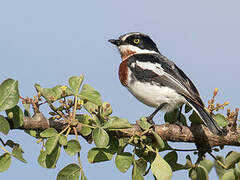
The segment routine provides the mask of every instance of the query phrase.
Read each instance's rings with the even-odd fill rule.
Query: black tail
[[[188,98],[186,98],[186,99],[192,107],[200,117],[208,128],[209,128],[212,133],[218,135],[223,135],[224,133],[224,132],[221,127],[219,127],[215,120],[212,117],[206,110],[206,109],[203,108],[205,107],[202,107],[197,104],[190,99]]]

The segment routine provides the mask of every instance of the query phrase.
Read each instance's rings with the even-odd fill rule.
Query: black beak
[[[117,46],[119,46],[121,42],[119,39],[109,39],[108,41],[113,44]]]

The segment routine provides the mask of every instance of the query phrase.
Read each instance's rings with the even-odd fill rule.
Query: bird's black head
[[[108,41],[117,46],[118,46],[120,53],[122,54],[127,51],[130,51],[136,53],[159,53],[158,49],[156,45],[153,41],[149,36],[142,33],[136,32],[132,32],[134,33],[128,33],[123,35],[118,38],[120,39],[111,39]]]

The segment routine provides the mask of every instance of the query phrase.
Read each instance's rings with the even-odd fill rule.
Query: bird
[[[213,134],[222,135],[223,131],[216,122],[207,110],[201,98],[197,89],[193,83],[183,71],[172,61],[160,53],[156,44],[148,35],[138,32],[131,32],[122,35],[117,39],[109,39],[108,41],[113,44],[116,45],[120,53],[122,61],[120,64],[118,73],[121,84],[127,88],[133,96],[146,105],[152,107],[156,108],[152,114],[147,117],[148,122],[154,125],[153,117],[161,110],[167,112],[171,112],[176,109],[181,108],[183,104],[188,104],[196,112],[203,122],[210,130]]]

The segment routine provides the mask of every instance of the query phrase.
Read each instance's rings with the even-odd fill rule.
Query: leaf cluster
[[[41,143],[41,148],[38,160],[39,165],[45,168],[51,169],[57,166],[60,156],[63,151],[70,156],[76,156],[76,162],[69,164],[60,171],[57,176],[57,180],[76,180],[80,178],[83,180],[87,179],[84,173],[84,168],[80,162],[81,145],[78,138],[80,135],[86,139],[90,142],[94,142],[95,147],[89,150],[87,158],[90,163],[98,163],[114,159],[116,167],[120,172],[124,173],[131,169],[133,180],[143,180],[145,175],[151,172],[156,179],[163,180],[171,179],[173,171],[188,170],[190,179],[208,179],[208,174],[214,165],[220,179],[224,180],[233,178],[238,179],[240,173],[239,169],[240,155],[236,152],[231,152],[224,158],[219,156],[214,163],[209,160],[204,159],[197,165],[192,162],[190,155],[186,155],[186,161],[183,165],[178,162],[178,156],[177,149],[173,148],[152,129],[152,125],[147,122],[146,118],[141,118],[137,123],[143,131],[139,134],[135,134],[131,137],[124,137],[121,133],[127,133],[123,130],[132,127],[128,120],[116,116],[112,116],[112,108],[110,104],[102,101],[100,93],[91,86],[87,84],[82,84],[84,77],[82,75],[69,77],[68,85],[58,85],[51,88],[44,88],[38,84],[34,84],[38,95],[33,98],[22,98],[25,110],[23,112],[17,104],[20,96],[18,90],[18,82],[9,78],[0,85],[0,111],[5,111],[7,118],[0,114],[0,131],[3,135],[7,135],[12,126],[12,129],[21,128],[24,122],[24,116],[31,116],[30,107],[33,107],[34,112],[40,112],[41,105],[46,105],[50,108],[49,115],[49,121],[59,121],[64,122],[65,126],[63,130],[59,131],[58,129],[50,128],[44,130],[38,129],[24,131],[37,139],[37,143]],[[23,151],[20,145],[10,140],[5,143],[2,141],[3,146],[0,147],[4,152],[0,157],[0,173],[6,170],[10,167],[12,156],[25,163],[27,162],[23,157]],[[170,113],[166,113],[164,118],[166,123],[174,123],[179,117],[183,125],[187,126],[186,117],[178,110]],[[189,113],[189,120],[193,123],[202,123],[199,117],[187,104],[185,107],[185,113]],[[228,125],[228,120],[222,114],[218,113],[214,117],[218,124],[223,127]],[[215,106],[211,104],[212,111],[224,106],[224,104]],[[162,158],[159,153],[163,151],[171,151]],[[71,131],[75,134],[75,139],[68,135]],[[77,131],[78,125],[81,126],[80,134]]]

